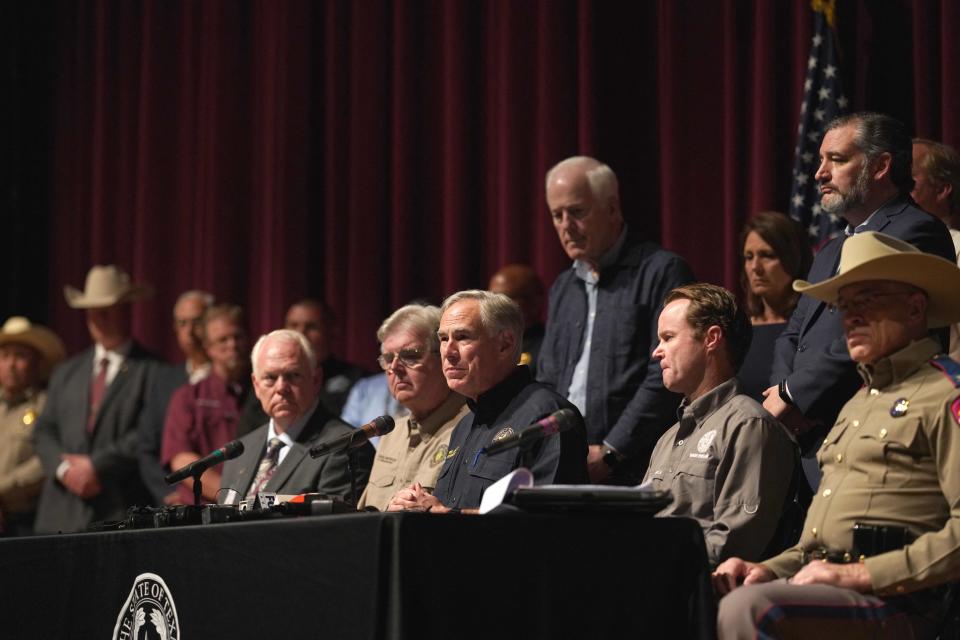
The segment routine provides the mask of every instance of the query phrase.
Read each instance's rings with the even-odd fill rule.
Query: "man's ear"
[[[920,322],[925,325],[926,323],[926,312],[929,307],[929,301],[925,293],[916,292],[909,295],[906,308],[909,318],[913,321]]]
[[[711,325],[706,331],[704,337],[704,345],[708,353],[716,351],[723,342],[723,332],[722,328],[716,325]]]
[[[936,188],[936,201],[940,203],[947,202],[951,196],[953,189],[953,184],[946,183]]]
[[[874,180],[880,180],[890,175],[892,164],[892,155],[888,152],[883,152],[873,160],[874,166],[871,172]]]
[[[502,357],[508,357],[512,358],[516,350],[516,338],[512,332],[503,330],[499,333],[499,352]]]

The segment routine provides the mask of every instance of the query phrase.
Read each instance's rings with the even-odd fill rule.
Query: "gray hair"
[[[524,321],[520,307],[506,295],[494,293],[488,291],[475,289],[461,291],[448,296],[443,302],[440,312],[445,313],[450,307],[457,303],[468,300],[477,300],[479,307],[481,324],[491,337],[502,331],[510,332],[515,338],[515,357],[519,361],[522,348]]]
[[[404,328],[411,330],[426,341],[426,347],[433,352],[439,352],[439,340],[437,336],[441,314],[440,308],[430,305],[408,304],[394,311],[388,318],[383,321],[376,334],[379,342],[383,343],[390,334],[399,329]]]
[[[619,189],[617,177],[609,166],[589,156],[574,156],[561,161],[555,165],[547,172],[545,183],[548,188],[555,174],[559,171],[569,169],[582,169],[594,199],[604,203],[611,198],[619,198]]]
[[[306,337],[300,333],[292,330],[284,329],[279,329],[259,337],[255,344],[251,353],[251,360],[254,376],[259,377],[258,358],[261,350],[266,343],[271,340],[277,340],[281,342],[292,343],[298,345],[303,353],[307,356],[311,375],[316,371],[317,365],[317,360],[313,349]]]
[[[215,301],[215,297],[211,293],[200,290],[188,290],[188,291],[181,293],[176,300],[174,305],[174,309],[182,302],[191,299],[198,299],[202,302],[204,307],[207,308],[213,305]]]

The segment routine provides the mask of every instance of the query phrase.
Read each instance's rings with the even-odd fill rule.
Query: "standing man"
[[[80,532],[95,521],[124,519],[128,506],[149,504],[149,497],[141,481],[137,462],[138,444],[137,426],[143,407],[147,383],[156,359],[131,338],[131,303],[152,294],[151,288],[132,283],[128,275],[117,266],[93,266],[88,274],[83,292],[67,285],[63,291],[70,308],[84,309],[93,346],[63,363],[53,374],[45,407],[37,422],[34,436],[36,448],[47,476],[39,504],[35,528],[37,533]]]
[[[538,356],[542,345],[545,328],[542,321],[542,316],[544,301],[544,284],[531,266],[523,264],[508,264],[500,269],[491,277],[488,288],[491,292],[505,294],[520,307],[524,320],[524,330],[520,364],[529,366],[532,371],[536,371]]]
[[[914,183],[911,174],[912,143],[904,125],[890,116],[873,113],[858,113],[834,119],[828,126],[821,145],[820,165],[815,175],[822,193],[821,206],[828,214],[843,217],[848,223],[846,234],[829,242],[815,257],[807,280],[816,283],[836,275],[842,247],[847,238],[864,231],[879,231],[911,243],[921,250],[955,261],[956,255],[947,229],[942,222],[915,206],[909,196]],[[862,383],[846,347],[840,314],[826,302],[804,295],[800,299],[785,330],[776,343],[771,375],[771,387],[765,391],[764,408],[800,435],[808,481],[815,489],[819,473],[814,460],[817,444],[834,421],[841,408]]]
[[[790,501],[789,489],[795,477],[796,446],[788,432],[753,399],[743,393],[735,376],[749,349],[752,332],[750,321],[730,291],[714,285],[699,283],[679,287],[668,294],[657,324],[660,341],[652,355],[662,369],[665,388],[683,394],[678,423],[671,427],[656,444],[645,479],[656,489],[670,489],[673,502],[657,515],[693,518],[702,526],[711,567],[732,554],[759,560],[775,540],[778,526]]]
[[[341,497],[349,496],[351,488],[347,452],[341,451],[314,459],[307,452],[314,446],[354,432],[353,428],[332,415],[318,400],[323,377],[310,344],[300,332],[282,329],[260,337],[252,351],[253,389],[270,421],[240,439],[244,446],[242,455],[224,464],[218,503],[233,504],[264,491],[286,494],[314,492]],[[365,486],[372,463],[374,450],[367,442],[354,453],[357,466],[357,491]]]
[[[199,459],[237,437],[237,429],[243,407],[250,393],[250,386],[247,333],[244,327],[242,308],[229,304],[218,304],[207,309],[201,324],[201,334],[204,347],[212,365],[211,374],[195,384],[186,384],[177,389],[170,401],[164,426],[161,461],[171,472]],[[205,470],[201,478],[204,498],[207,502],[215,502],[220,485],[221,465]],[[193,478],[188,478],[176,487],[180,504],[193,504]]]
[[[380,365],[385,370],[391,395],[410,413],[396,419],[395,429],[381,438],[368,485],[358,504],[359,509],[369,506],[385,511],[392,497],[400,488],[416,483],[428,491],[433,491],[440,471],[447,457],[450,438],[454,428],[469,411],[465,405],[465,398],[449,389],[442,371],[437,333],[441,314],[440,309],[434,306],[408,305],[399,309],[384,321],[376,334],[381,346]]]
[[[960,364],[941,354],[941,346],[927,331],[960,320],[960,271],[955,262],[918,251],[915,247],[889,236],[866,231],[844,242],[838,275],[814,284],[797,280],[795,289],[839,308],[850,354],[865,384],[843,408],[818,454],[824,477],[811,505],[797,545],[759,564],[733,557],[720,565],[714,575],[714,585],[721,595],[718,624],[719,638],[790,637],[847,638],[855,637],[932,638],[939,633],[950,599],[948,585],[960,571]]]
[[[941,220],[949,228],[955,251],[960,254],[960,231],[953,227],[959,222],[960,208],[960,154],[950,146],[934,141],[916,138],[913,142],[913,168],[914,188],[911,195],[918,205]],[[960,358],[960,324],[955,324],[950,327],[950,356],[955,359]]]
[[[15,316],[8,319],[0,330],[0,535],[28,535],[32,532],[37,502],[44,479],[43,468],[33,446],[33,433],[37,417],[43,409],[46,398],[45,386],[52,370],[65,356],[64,345],[57,335],[45,327],[32,324],[25,317]]]
[[[214,302],[212,294],[197,290],[191,290],[179,295],[173,309],[173,327],[179,348],[184,357],[183,361],[175,364],[159,363],[153,368],[153,374],[148,386],[144,408],[138,428],[140,432],[139,460],[142,479],[150,492],[156,505],[172,505],[180,501],[175,488],[168,486],[164,479],[166,473],[160,459],[164,421],[170,399],[177,388],[188,383],[195,384],[207,377],[210,371],[210,361],[204,349],[201,332],[203,315]]]
[[[527,366],[517,365],[522,340],[523,318],[518,306],[506,296],[478,290],[454,293],[443,302],[438,334],[444,375],[451,390],[466,397],[472,413],[460,420],[451,437],[448,453],[433,496],[418,483],[399,491],[390,503],[390,510],[420,508],[436,512],[478,509],[484,490],[519,466],[531,469],[536,484],[580,483],[586,481],[586,457],[585,433],[578,413],[575,427],[535,442],[528,452],[519,448],[488,455],[484,451],[490,444],[520,431],[561,409],[573,409],[573,405],[543,385],[534,381]]]
[[[590,157],[573,157],[560,162],[546,174],[546,198],[554,225],[566,254],[574,261],[572,268],[560,274],[551,289],[547,326],[536,378],[570,400],[584,415],[589,446],[588,467],[591,481],[633,484],[643,477],[653,446],[673,420],[680,397],[664,389],[659,364],[649,356],[656,341],[656,321],[667,291],[692,281],[692,272],[684,260],[627,229],[621,212],[617,179],[611,168]]]

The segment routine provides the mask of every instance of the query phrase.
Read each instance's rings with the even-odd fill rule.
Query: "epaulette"
[[[942,372],[951,382],[955,388],[960,388],[960,364],[945,354],[940,354],[930,359],[930,364]]]

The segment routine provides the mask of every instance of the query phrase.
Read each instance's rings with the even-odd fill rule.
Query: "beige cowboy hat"
[[[13,316],[7,319],[0,330],[0,346],[8,344],[22,344],[33,348],[41,355],[40,376],[41,380],[46,381],[55,365],[65,357],[65,350],[63,342],[54,332],[40,325],[32,324],[27,318],[20,316]]]
[[[133,284],[128,274],[114,265],[101,266],[97,265],[92,267],[87,275],[83,292],[69,285],[64,287],[64,293],[67,303],[71,308],[82,309],[108,307],[121,302],[131,302],[151,296],[154,290],[150,285]]]
[[[841,288],[852,283],[875,280],[885,280],[909,284],[923,290],[928,296],[927,322],[929,328],[943,327],[960,320],[960,269],[956,263],[934,255],[922,252],[913,245],[893,237],[878,232],[863,232],[846,239],[842,248],[838,275],[815,284],[802,280],[795,280],[792,287],[799,292],[835,305]]]

